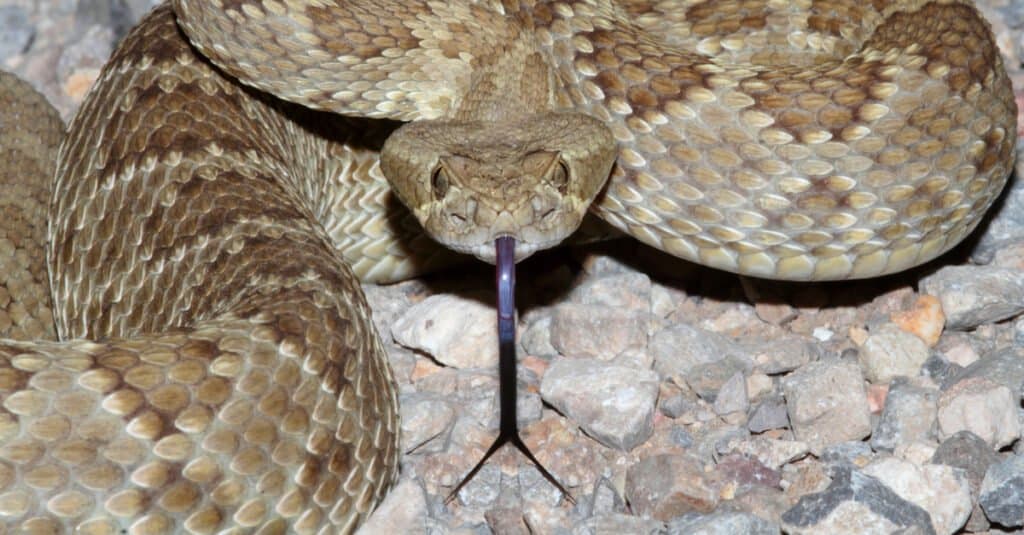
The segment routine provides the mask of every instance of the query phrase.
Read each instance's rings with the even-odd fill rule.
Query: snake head
[[[381,152],[381,168],[397,196],[413,213],[430,236],[451,249],[494,263],[494,240],[503,236],[514,237],[516,242],[515,259],[521,260],[537,251],[556,245],[577,229],[590,204],[606,183],[617,152],[616,143],[609,129],[601,122],[583,114],[549,112],[507,122],[430,120],[408,123],[391,134]]]

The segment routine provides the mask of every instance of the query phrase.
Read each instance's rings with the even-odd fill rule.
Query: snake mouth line
[[[509,235],[501,235],[486,243],[476,245],[462,246],[455,246],[449,245],[449,247],[458,252],[473,255],[479,259],[492,264],[496,264],[496,255],[495,244],[498,240],[509,239],[514,241],[514,258],[516,263],[529,257],[539,251],[553,247],[558,244],[562,240],[552,240],[539,243],[529,243],[520,241]]]

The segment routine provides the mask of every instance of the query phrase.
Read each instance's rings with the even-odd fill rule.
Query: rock
[[[999,457],[983,439],[968,431],[961,431],[954,434],[941,443],[936,450],[931,462],[937,464],[943,464],[963,469],[969,482],[972,486],[972,491],[976,493],[989,467],[999,461]]]
[[[978,264],[987,264],[992,261],[997,252],[1019,241],[1024,239],[1024,180],[1013,179],[1008,184],[1000,202],[996,203],[987,219],[985,231],[981,235],[971,251],[971,260]],[[1020,176],[1020,166],[1016,176]]]
[[[738,375],[742,378],[744,373],[750,370],[749,362],[730,356],[716,361],[694,365],[685,377],[686,382],[694,392],[698,394],[702,399],[711,403],[715,402],[728,381]],[[745,397],[745,385],[735,385],[733,391],[728,393],[734,396],[734,402],[743,403],[735,398],[738,388],[743,388]]]
[[[782,384],[790,420],[796,438],[808,443],[813,453],[819,453],[828,445],[851,440],[859,440],[869,435],[871,431],[870,418],[863,378],[859,368],[855,363],[830,361],[817,361],[804,366],[783,379]]]
[[[962,372],[963,367],[957,364],[951,362],[939,354],[933,353],[925,362],[922,366],[921,371],[921,375],[929,378],[938,384],[944,384],[956,377]]]
[[[607,446],[627,451],[646,440],[653,432],[653,416],[656,404],[659,383],[657,375],[651,371],[609,364],[596,359],[581,359],[559,358],[554,360],[542,379],[541,392],[542,398],[581,426],[588,434]]]
[[[610,360],[625,350],[632,348],[642,348],[647,345],[648,319],[650,314],[623,309],[604,306],[573,303],[566,303],[554,307],[552,319],[551,344],[561,354],[568,357],[589,357],[604,360]]]
[[[425,352],[444,364],[457,368],[496,368],[498,361],[498,344],[494,308],[477,300],[451,295],[434,295],[409,308],[392,326],[391,331],[395,341],[404,346]]]
[[[367,522],[358,529],[357,535],[389,535],[399,533],[425,533],[426,529],[427,507],[423,489],[415,480],[403,478],[395,488],[391,490],[384,500],[369,518]]]
[[[895,376],[916,376],[930,354],[928,347],[919,337],[892,324],[886,324],[869,335],[859,352],[859,359],[867,379],[874,384],[889,383]]]
[[[932,439],[932,429],[937,417],[937,401],[939,394],[938,388],[923,380],[915,380],[903,377],[897,377],[891,383],[881,415],[871,438],[871,446],[877,451],[893,451],[898,445],[915,441]]]
[[[1004,385],[1015,394],[1019,394],[1024,388],[1024,349],[1012,346],[1008,346],[987,352],[980,358],[962,369],[957,373],[948,377],[942,384],[944,390],[956,382],[968,378],[983,378]]]
[[[629,467],[626,477],[626,497],[635,514],[652,517],[659,520],[666,521],[689,512],[708,513],[714,509],[718,500],[717,492],[705,480],[703,467],[695,459],[680,455],[661,454],[646,458]]]
[[[948,438],[937,447],[931,461],[935,464],[943,464],[962,469],[965,473],[973,496],[977,497],[983,480],[989,467],[999,461],[999,457],[985,441],[976,435],[968,431],[961,431]],[[988,530],[989,523],[979,504],[975,503],[970,517],[965,527],[966,531],[974,533]]]
[[[1010,444],[1020,436],[1020,424],[1017,413],[1020,397],[1019,391],[1014,393],[1004,385],[984,378],[970,377],[959,381],[941,393],[937,406],[937,415],[940,439],[944,439],[960,431],[967,430],[975,434],[997,449]]]
[[[747,428],[754,433],[759,433],[773,429],[781,429],[789,427],[788,413],[785,400],[780,396],[774,395],[766,398],[756,405],[749,417],[747,423]]]
[[[704,515],[691,513],[675,519],[668,523],[668,535],[732,535],[736,534],[757,535],[778,535],[780,531],[779,526],[750,513],[722,511]]]
[[[746,383],[745,378],[742,372],[737,371],[731,378],[726,381],[719,391],[713,404],[713,408],[716,414],[723,415],[740,412],[745,414],[749,407],[746,389]]]
[[[665,533],[665,525],[662,521],[619,513],[608,513],[593,516],[589,518],[582,524],[573,529],[572,534],[577,535],[629,534],[644,535],[660,535]]]
[[[520,339],[520,345],[525,354],[547,358],[550,358],[558,354],[558,350],[551,344],[551,332],[552,318],[550,314],[546,314],[526,324]]]
[[[806,339],[795,337],[789,337],[780,339],[744,342],[742,346],[750,353],[755,369],[762,373],[773,375],[787,373],[819,358],[820,354],[818,346]]]
[[[445,450],[447,433],[455,421],[455,410],[447,401],[422,394],[417,394],[410,396],[402,396],[400,400],[401,426],[402,433],[401,444],[406,452],[418,451],[422,453],[434,453]]]
[[[849,441],[830,445],[823,450],[819,455],[820,460],[830,466],[848,466],[856,468],[860,468],[865,466],[872,461],[875,455],[871,448],[866,442],[860,441]]]
[[[804,496],[790,509],[782,515],[783,529],[786,533],[795,535],[827,533],[831,535],[887,535],[898,532],[931,534],[935,533],[927,512],[917,505],[905,500],[879,480],[848,467],[839,467],[833,470],[832,482],[825,491]]]
[[[524,512],[521,508],[503,507],[494,507],[487,510],[484,516],[491,533],[499,533],[513,535],[529,535],[531,532],[526,523],[524,516]]]
[[[991,266],[946,266],[921,280],[920,284],[921,292],[939,297],[946,318],[947,329],[965,330],[984,324],[1003,320],[1019,314],[1024,310],[1024,270]]]
[[[5,59],[25,52],[35,35],[35,27],[30,23],[29,14],[22,5],[5,5],[0,7],[0,58]]]
[[[893,323],[903,330],[917,336],[929,347],[934,347],[939,341],[945,322],[945,316],[943,312],[941,303],[935,296],[927,295],[920,295],[915,303],[913,309],[906,311],[900,311],[893,313],[890,317]]]
[[[588,305],[595,305],[645,314],[651,312],[651,291],[652,287],[650,278],[643,273],[632,272],[628,273],[608,275],[589,279],[572,290],[568,297],[572,302]]]
[[[655,370],[664,377],[674,377],[684,381],[695,366],[733,357],[742,362],[750,360],[743,348],[721,335],[686,324],[675,324],[653,333],[648,347],[655,359]]]
[[[1007,527],[1015,527],[1024,525],[1024,455],[1014,455],[992,465],[988,469],[979,490],[979,502],[987,517],[991,521]]]
[[[739,454],[730,454],[719,459],[709,477],[714,483],[716,487],[722,489],[720,495],[724,498],[730,497],[736,493],[752,486],[761,486],[779,489],[781,485],[781,475],[779,471],[768,467],[755,458]]]
[[[904,499],[919,506],[929,514],[935,531],[938,535],[950,535],[957,532],[966,522],[972,510],[971,490],[964,471],[947,465],[931,464],[920,466],[906,461],[890,457],[873,461],[863,469],[863,473],[876,478],[886,485]]]
[[[769,438],[762,436],[755,436],[730,440],[727,444],[726,451],[753,457],[768,468],[779,469],[784,465],[806,456],[809,452],[809,447],[805,442]]]

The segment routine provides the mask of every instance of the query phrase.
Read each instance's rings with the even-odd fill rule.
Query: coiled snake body
[[[72,526],[96,533],[214,532],[236,526],[266,533],[348,531],[363,520],[393,482],[399,465],[397,402],[392,377],[355,276],[389,281],[430,267],[439,253],[390,197],[376,154],[395,125],[359,122],[301,106],[352,116],[409,121],[384,144],[383,169],[428,233],[460,250],[486,256],[478,245],[514,232],[547,247],[574,229],[587,208],[620,230],[680,257],[749,275],[799,280],[865,277],[898,271],[936,257],[971,232],[1012,169],[1016,111],[1011,90],[987,25],[970,4],[957,2],[647,2],[306,2],[178,0],[173,8],[159,7],[123,40],[60,144],[55,182],[30,182],[27,172],[52,156],[60,124],[33,98],[11,77],[0,78],[7,168],[5,235],[0,241],[27,275],[7,277],[8,292],[17,300],[37,303],[42,313],[13,313],[12,337],[35,338],[48,329],[44,271],[48,270],[59,341],[4,341],[0,346],[0,513],[6,523],[43,531]],[[50,190],[48,229],[40,223]],[[48,241],[47,267],[38,243]]]

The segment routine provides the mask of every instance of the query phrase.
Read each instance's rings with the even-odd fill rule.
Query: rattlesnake
[[[744,274],[798,280],[866,277],[905,269],[939,255],[964,237],[999,193],[1012,166],[1016,111],[1011,89],[987,25],[970,4],[957,2],[594,1],[586,2],[281,2],[177,0],[180,29],[169,6],[157,8],[121,42],[60,144],[54,183],[4,175],[8,231],[1,243],[27,275],[7,278],[9,292],[42,312],[13,314],[22,338],[42,338],[51,302],[60,341],[4,341],[0,346],[0,516],[39,532],[70,525],[99,532],[207,532],[234,526],[295,533],[353,529],[386,493],[398,469],[397,402],[391,374],[355,277],[387,281],[430,268],[442,255],[387,193],[381,166],[428,233],[487,259],[494,237],[518,231],[549,246],[574,229],[591,199],[590,211],[625,233],[683,258]],[[18,81],[0,77],[8,165],[23,172],[51,157],[58,138],[55,116]],[[491,202],[498,191],[520,195],[508,209]],[[528,222],[531,215],[560,220],[556,230]],[[50,187],[49,227],[39,223]],[[510,182],[480,185],[478,173]],[[409,122],[363,121],[327,113]],[[48,267],[37,242],[48,237]],[[525,172],[540,179],[534,187],[520,180]],[[53,300],[42,289],[47,269]]]

